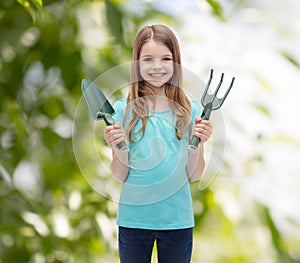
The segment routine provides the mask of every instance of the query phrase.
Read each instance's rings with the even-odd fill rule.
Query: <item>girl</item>
[[[178,42],[173,32],[167,27],[161,24],[143,27],[136,37],[133,50],[130,88],[127,100],[121,99],[114,104],[116,125],[105,127],[104,137],[108,145],[112,147],[113,155],[111,166],[112,174],[115,178],[123,183],[118,210],[117,221],[119,228],[119,254],[121,263],[150,263],[154,241],[156,241],[158,254],[158,262],[163,263],[171,262],[185,263],[190,262],[192,251],[192,239],[194,222],[192,201],[189,183],[200,179],[205,165],[203,154],[203,143],[207,141],[212,134],[212,130],[209,122],[201,119],[201,107],[198,102],[188,98],[181,87],[182,83],[182,73],[180,53]],[[195,152],[187,152],[189,140],[194,135],[202,140]],[[115,145],[127,140],[129,151],[119,150]]]

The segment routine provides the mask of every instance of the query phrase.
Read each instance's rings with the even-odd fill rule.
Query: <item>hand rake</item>
[[[203,107],[203,111],[201,117],[204,120],[209,120],[211,112],[220,108],[225,100],[233,85],[235,78],[233,77],[230,85],[225,94],[222,98],[217,98],[217,94],[221,86],[223,81],[224,73],[222,73],[220,81],[214,93],[210,95],[208,92],[211,81],[213,77],[213,69],[211,69],[210,73],[210,77],[207,84],[201,99],[201,103]],[[190,151],[194,151],[197,147],[200,142],[200,138],[199,138],[194,135],[193,136],[189,142],[188,150]]]

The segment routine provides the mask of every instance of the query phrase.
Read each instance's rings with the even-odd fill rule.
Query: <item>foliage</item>
[[[131,45],[136,29],[150,17],[155,16],[168,17],[148,7],[143,18],[122,10],[120,3],[113,1],[29,1],[3,0],[0,9],[1,26],[0,91],[2,102],[0,108],[1,113],[0,130],[1,135],[0,170],[0,230],[1,234],[0,243],[1,262],[92,262],[101,256],[102,260],[107,253],[112,258],[116,257],[116,229],[112,227],[116,214],[115,203],[108,198],[95,192],[82,175],[76,163],[72,145],[72,121],[76,106],[81,96],[80,82],[82,78],[94,79],[99,73],[130,59],[131,55]],[[91,59],[89,45],[84,42],[85,21],[91,23],[97,30],[95,38],[107,38],[101,49],[93,47],[93,56],[100,58],[95,60]],[[81,125],[88,125],[86,119]],[[91,10],[97,10],[97,15]],[[106,233],[111,228],[110,234]]]

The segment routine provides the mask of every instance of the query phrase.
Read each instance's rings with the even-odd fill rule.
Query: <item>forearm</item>
[[[201,144],[195,149],[197,150],[189,152],[188,160],[186,170],[187,168],[187,172],[190,182],[192,182],[196,181],[200,179],[203,173],[205,166],[204,153],[204,149],[203,144]]]
[[[111,164],[111,171],[113,176],[116,180],[121,182],[125,182],[127,178],[129,169],[128,160],[129,151],[117,150],[113,150],[113,156]]]

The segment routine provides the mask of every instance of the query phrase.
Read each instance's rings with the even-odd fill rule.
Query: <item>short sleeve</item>
[[[203,108],[200,103],[196,100],[191,100],[191,121],[190,126],[193,126],[195,118],[198,116],[201,116],[203,109]]]
[[[121,100],[117,100],[114,104],[113,107],[115,111],[115,113],[112,117],[116,123],[124,124],[123,123],[125,114],[126,106],[126,99],[119,99]]]

